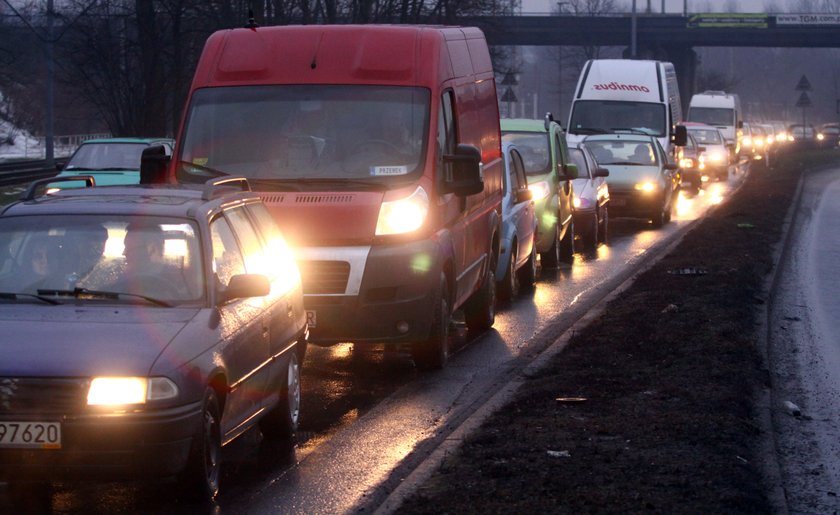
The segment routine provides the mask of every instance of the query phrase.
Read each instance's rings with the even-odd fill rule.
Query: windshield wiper
[[[0,292],[0,299],[17,300],[22,297],[34,298],[42,301],[49,304],[53,305],[57,305],[61,304],[61,302],[39,295],[29,293],[7,292]]]
[[[593,128],[585,127],[583,128],[575,128],[568,131],[574,134],[608,134],[609,132],[603,129],[597,128]]]
[[[125,296],[139,298],[156,305],[163,307],[172,307],[172,304],[162,300],[140,294],[124,292],[91,290],[77,287],[71,290],[47,289],[41,289],[37,290],[39,295],[59,296],[72,296],[78,298],[85,296],[98,297],[114,299]]]

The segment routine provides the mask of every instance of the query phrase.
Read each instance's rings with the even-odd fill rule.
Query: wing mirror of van
[[[231,277],[228,285],[220,294],[220,303],[224,303],[234,299],[266,296],[270,293],[271,287],[268,277],[261,274],[239,274]]]
[[[576,164],[566,164],[561,166],[562,168],[566,179],[571,180],[577,179],[579,176],[578,168]]]
[[[144,149],[141,155],[140,174],[140,184],[146,184],[161,183],[165,182],[167,167],[171,157],[166,154],[166,149],[164,145],[154,145]]]
[[[685,126],[681,125],[677,125],[674,132],[673,139],[673,144],[676,146],[685,146],[687,142],[687,130]]]
[[[444,161],[452,164],[451,171],[451,177],[444,181],[442,187],[443,193],[453,193],[458,196],[467,196],[482,192],[484,189],[484,184],[483,177],[480,166],[481,160],[481,153],[479,149],[473,145],[463,144],[459,144],[455,150],[455,154],[443,156]]]

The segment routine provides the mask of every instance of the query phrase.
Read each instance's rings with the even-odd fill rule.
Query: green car
[[[140,166],[142,151],[149,147],[160,145],[164,147],[167,156],[171,156],[175,140],[167,138],[101,138],[84,141],[78,148],[59,173],[57,177],[65,177],[77,175],[89,175],[94,177],[96,185],[119,185],[138,184],[140,180]],[[61,188],[84,187],[84,182],[61,182]]]
[[[575,233],[572,215],[573,186],[571,181],[577,178],[578,172],[576,165],[571,163],[564,131],[549,113],[544,120],[522,119],[501,119],[502,140],[515,143],[523,159],[529,188],[532,192],[537,220],[536,247],[543,268],[556,268],[560,262],[571,263],[573,258]]]

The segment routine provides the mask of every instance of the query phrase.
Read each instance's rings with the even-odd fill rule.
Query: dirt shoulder
[[[547,368],[527,381],[511,404],[495,414],[397,511],[403,513],[515,512],[519,513],[646,512],[691,513],[756,513],[773,511],[762,469],[762,431],[755,402],[769,379],[760,347],[766,281],[774,266],[773,258],[801,171],[837,155],[807,156],[793,154],[782,157],[771,171],[755,170],[734,197],[703,218],[670,254],[638,278],[624,294],[609,304],[601,317],[574,337],[569,346]],[[697,275],[673,272],[702,271]]]

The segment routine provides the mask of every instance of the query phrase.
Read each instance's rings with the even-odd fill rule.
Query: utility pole
[[[632,0],[631,25],[631,58],[634,59],[637,57],[637,40],[636,42],[637,34],[637,29],[636,6],[636,0]]]
[[[53,0],[47,0],[47,44],[46,49],[47,57],[46,112],[45,143],[45,152],[46,166],[50,167],[54,167],[54,76],[55,71],[54,58],[54,44],[55,44],[53,32]]]

